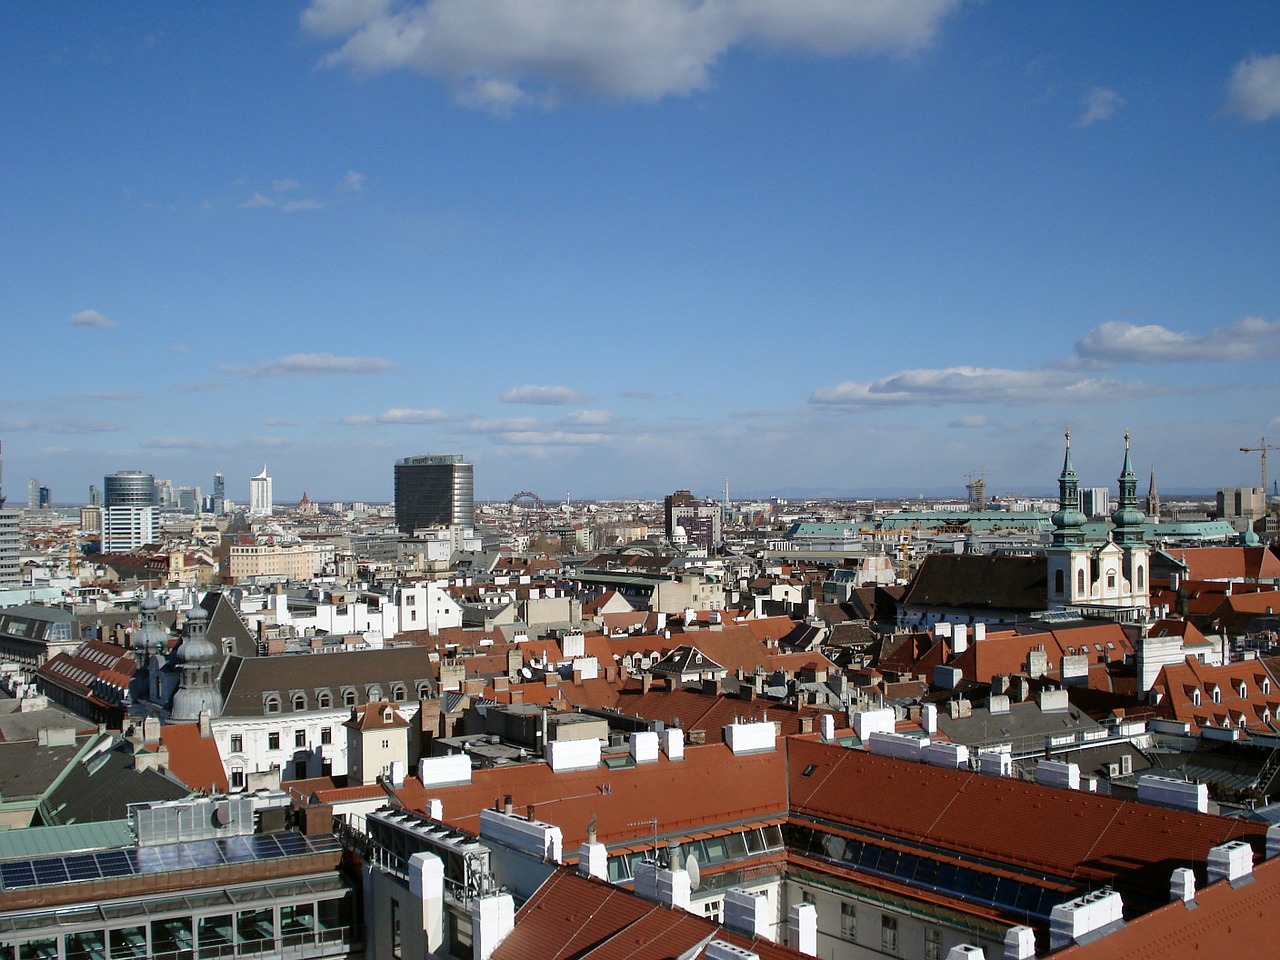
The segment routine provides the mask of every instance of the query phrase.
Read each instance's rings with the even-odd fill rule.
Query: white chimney
[[[663,751],[671,761],[679,761],[684,759],[684,747],[685,741],[683,729],[676,727],[664,727],[661,736],[661,746]]]
[[[634,891],[637,896],[666,906],[685,910],[689,909],[692,890],[691,879],[687,870],[683,869],[671,870],[652,862],[642,861],[635,865]]]
[[[965,652],[968,647],[968,627],[964,624],[956,624],[953,628],[952,651],[953,655],[959,655]]]
[[[1055,906],[1051,911],[1050,926],[1050,951],[1057,951],[1077,941],[1085,935],[1123,919],[1123,903],[1120,894],[1106,887],[1095,892]]]
[[[832,742],[835,738],[835,718],[833,714],[829,713],[825,713],[820,716],[820,727],[821,739],[825,742]]]
[[[1195,883],[1194,872],[1191,868],[1182,867],[1176,869],[1172,872],[1170,888],[1170,900],[1175,901],[1192,902],[1195,898]]]
[[[443,822],[443,810],[442,801],[437,798],[432,798],[427,801],[425,813],[432,820]]]
[[[711,940],[707,945],[703,954],[704,960],[759,960],[758,954],[721,940]]]
[[[1267,829],[1266,836],[1266,858],[1270,859],[1280,854],[1280,824],[1274,824]]]
[[[937,733],[937,708],[935,704],[929,703],[921,707],[921,726],[925,733],[931,736]]]
[[[1014,926],[1007,931],[1004,942],[1003,960],[1032,960],[1035,956],[1035,937],[1033,928],[1025,926]]]
[[[443,921],[444,865],[440,858],[428,852],[419,852],[410,856],[408,863],[408,877],[410,893],[420,904],[426,952],[431,955],[441,947],[443,940]]]
[[[983,622],[978,622],[973,625],[973,642],[976,644],[980,643],[985,640],[986,634],[986,629],[987,625]]]
[[[731,889],[726,892],[724,899],[724,924],[727,928],[745,936],[770,938],[769,904],[767,895],[761,894],[754,894],[735,889]]]
[[[475,960],[488,960],[499,945],[514,930],[514,902],[510,893],[484,895],[475,898],[471,904],[473,947]]]
[[[631,733],[629,752],[633,761],[637,764],[657,762],[659,753],[659,737],[657,733],[652,731],[638,731]]]
[[[954,946],[950,949],[947,955],[947,960],[985,960],[985,954],[981,948],[973,945],[964,944]]]
[[[1207,866],[1207,882],[1211,884],[1224,879],[1233,882],[1251,874],[1253,865],[1253,848],[1245,841],[1233,841],[1209,849]]]
[[[810,956],[817,956],[817,921],[815,905],[810,903],[798,903],[791,907],[788,916],[788,926],[787,945],[794,951]]]

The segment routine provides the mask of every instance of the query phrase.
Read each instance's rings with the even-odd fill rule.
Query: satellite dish
[[[520,672],[522,676],[526,679],[531,679],[533,675],[532,671],[529,667],[525,666],[526,667],[521,667]]]
[[[685,859],[685,868],[689,876],[690,882],[690,890],[694,891],[698,889],[700,885],[700,868],[694,855],[691,852]]]

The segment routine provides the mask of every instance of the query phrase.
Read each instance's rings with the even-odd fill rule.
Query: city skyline
[[[17,357],[0,398],[8,498],[35,477],[61,502],[79,501],[108,473],[131,468],[202,487],[221,469],[233,500],[247,501],[249,479],[267,459],[279,498],[391,500],[393,462],[405,456],[461,451],[476,468],[476,498],[660,496],[673,490],[768,492],[957,491],[968,474],[984,470],[991,493],[1051,491],[1068,422],[1082,486],[1114,486],[1127,427],[1142,488],[1153,464],[1162,493],[1259,484],[1258,454],[1239,451],[1280,433],[1270,366],[1280,348],[1280,199],[1273,168],[1280,141],[1280,20],[1269,3],[1143,6],[974,4],[935,0],[886,6],[659,1],[643,7],[545,0],[477,6],[450,0],[400,4],[326,1],[259,8],[12,8],[0,16],[6,90],[0,311]]]

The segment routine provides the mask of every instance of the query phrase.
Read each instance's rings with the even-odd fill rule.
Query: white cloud
[[[316,35],[346,38],[322,61],[325,66],[346,65],[366,73],[408,68],[451,85],[460,103],[501,113],[529,103],[552,106],[560,94],[646,101],[691,94],[709,87],[711,68],[734,47],[753,45],[830,56],[917,50],[931,40],[941,20],[960,0],[787,0],[649,0],[629,3],[586,0],[424,0],[394,5],[386,0],[313,0],[301,20]]]
[[[169,352],[176,354],[185,354],[190,352],[189,346],[179,343],[175,343],[168,347]]]
[[[272,199],[259,192],[255,192],[252,197],[242,202],[237,206],[241,209],[267,208],[276,206],[276,202]]]
[[[263,424],[269,426],[295,426],[298,422],[295,420],[273,416],[269,416],[263,420]]]
[[[1088,127],[1097,122],[1108,120],[1124,105],[1125,100],[1112,89],[1096,86],[1090,89],[1083,100],[1084,111],[1076,123],[1077,127]]]
[[[920,369],[904,371],[879,379],[862,383],[850,381],[814,390],[809,402],[830,409],[863,409],[894,406],[962,404],[1059,403],[1103,402],[1142,398],[1162,391],[1142,382],[1087,377],[1070,371],[1045,369],[1019,370],[958,366],[942,369]]]
[[[383,424],[425,424],[457,421],[462,418],[460,414],[452,414],[436,409],[389,408],[381,413],[374,415],[355,415],[344,417],[338,422],[344,425],[352,425],[357,426]]]
[[[1261,122],[1280,115],[1280,53],[1267,56],[1254,56],[1236,65],[1231,78],[1226,106],[1227,111],[1239,115],[1252,122]]]
[[[299,188],[301,185],[297,180],[290,178],[276,179],[272,183],[272,190],[278,193],[291,191]]]
[[[599,426],[609,423],[613,420],[613,415],[610,411],[598,410],[584,410],[573,411],[565,420],[566,425],[581,426]]]
[[[1159,325],[1136,325],[1121,321],[1106,322],[1090,331],[1075,344],[1076,354],[1083,359],[1105,364],[1223,361],[1244,361],[1262,354],[1268,355],[1280,353],[1280,321],[1271,322],[1259,317],[1245,317],[1233,323],[1217,328],[1202,336],[1176,332]]]
[[[354,170],[348,170],[337,186],[337,190],[344,193],[359,195],[363,194],[365,188],[366,176]]]
[[[279,209],[284,213],[288,213],[304,211],[311,211],[323,209],[323,204],[313,199],[301,199],[303,200],[291,201],[279,205]]]
[[[291,354],[261,365],[252,367],[221,367],[226,371],[248,377],[305,376],[344,374],[364,374],[385,372],[396,368],[397,364],[381,358],[338,356],[327,353]]]
[[[523,385],[506,390],[501,396],[501,400],[506,403],[517,403],[541,405],[573,405],[583,403],[587,398],[577,391],[565,386],[545,385]]]
[[[958,418],[951,422],[950,426],[954,428],[969,429],[975,429],[988,426],[990,422],[986,416],[978,415],[967,415]]]
[[[537,419],[529,417],[522,418],[500,419],[475,419],[469,422],[468,427],[473,433],[485,433],[524,432],[537,429],[541,424]]]
[[[597,445],[607,443],[612,439],[611,435],[599,433],[580,433],[561,431],[520,431],[497,434],[498,439],[507,444],[523,446],[574,446]]]
[[[90,309],[73,314],[68,319],[72,326],[83,328],[90,328],[109,329],[119,327],[118,323],[108,318],[96,310]]]

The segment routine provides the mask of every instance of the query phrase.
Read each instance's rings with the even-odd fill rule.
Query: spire
[[[1124,459],[1119,481],[1119,495],[1116,508],[1112,515],[1115,542],[1122,545],[1130,545],[1143,542],[1143,534],[1142,525],[1145,518],[1138,506],[1137,485],[1137,478],[1132,466],[1130,450],[1130,434],[1126,429]]]
[[[1078,479],[1072,465],[1070,444],[1071,436],[1069,426],[1065,432],[1065,452],[1063,466],[1059,479],[1059,510],[1053,514],[1052,521],[1055,528],[1053,539],[1053,546],[1069,546],[1081,542],[1083,538],[1082,527],[1086,519],[1079,509]]]
[[[1160,514],[1160,499],[1157,489],[1154,465],[1152,465],[1150,474],[1149,487],[1146,503],[1146,513],[1151,520],[1158,522]]]

